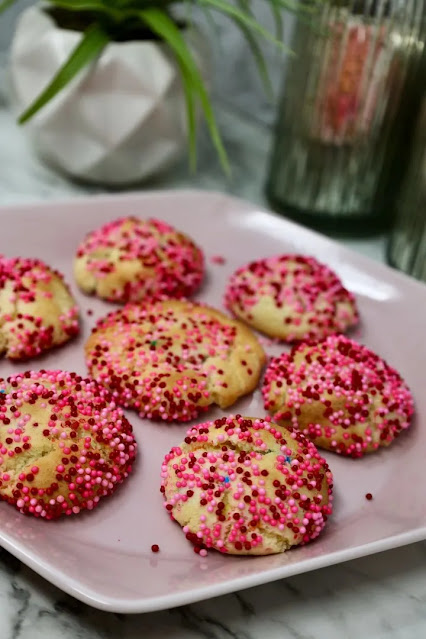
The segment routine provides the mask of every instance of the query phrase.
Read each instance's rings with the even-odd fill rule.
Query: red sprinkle
[[[111,495],[130,473],[137,448],[131,426],[108,392],[94,380],[70,372],[41,370],[21,373],[0,381],[0,421],[3,425],[3,439],[0,448],[0,499],[16,506],[21,513],[50,520],[95,508],[103,497]],[[26,450],[34,459],[39,458],[41,446],[57,460],[48,473],[42,465],[32,465],[29,473],[8,472],[12,459],[18,468],[21,463],[25,467]],[[44,421],[40,422],[32,421],[30,407]],[[4,437],[6,433],[14,437]]]
[[[358,313],[354,296],[345,288],[340,280],[332,270],[314,258],[295,254],[273,256],[252,262],[240,268],[231,276],[225,294],[225,306],[234,314],[268,335],[290,342],[302,339],[318,339],[327,335],[342,331],[358,322]],[[257,306],[263,300],[269,301],[271,307],[269,311],[274,327],[270,333],[264,324],[257,326]],[[281,329],[276,328],[281,321]]]
[[[225,389],[232,384],[234,373],[228,365],[225,371],[220,367],[237,346],[242,349],[250,367],[240,372],[240,384],[243,378],[248,387],[259,377],[265,355],[253,338],[244,336],[238,323],[204,305],[181,300],[166,300],[152,304],[129,304],[99,320],[86,346],[86,362],[92,376],[112,391],[119,405],[136,409],[141,417],[159,421],[189,421],[195,418],[215,401],[209,389],[212,385],[218,394],[218,387]]]
[[[370,501],[371,500],[373,499],[373,495],[371,493],[367,493],[365,496],[366,499]]]
[[[158,553],[160,549],[159,545],[155,544],[154,543],[151,547],[151,551],[154,553]]]
[[[211,262],[215,264],[222,265],[226,263],[226,262],[225,258],[219,255],[213,255],[210,259]]]
[[[0,311],[0,325],[7,357],[11,359],[25,359],[34,357],[56,345],[64,343],[79,333],[78,309],[65,282],[61,273],[51,268],[38,259],[16,258],[6,258],[0,254],[0,292],[2,296],[2,307]],[[62,289],[60,307],[56,303],[56,290]]]
[[[80,245],[77,252],[77,261],[87,273],[103,284],[101,293],[97,286],[97,294],[103,298],[118,302],[139,301],[149,296],[158,299],[171,298],[184,298],[193,294],[200,285],[204,274],[204,257],[200,248],[188,237],[163,221],[156,219],[143,220],[136,217],[123,217],[115,220],[89,233]],[[126,266],[131,263],[131,275],[127,274]]]
[[[181,524],[186,537],[194,546],[193,551],[204,558],[210,548],[229,554],[261,554],[270,544],[264,530],[269,531],[278,539],[285,539],[288,545],[304,544],[318,537],[332,511],[332,498],[333,478],[327,463],[320,455],[314,444],[293,427],[284,428],[265,420],[232,415],[200,424],[187,431],[189,441],[173,447],[164,459],[161,472],[166,508],[171,519]],[[181,516],[183,503],[193,513],[189,525]],[[267,476],[281,478],[271,491]],[[268,450],[268,475],[263,474],[264,454]],[[288,454],[294,459],[291,465],[287,461]]]
[[[375,353],[364,346],[342,335],[334,335],[316,342],[306,342],[294,347],[290,353],[285,353],[271,360],[267,369],[262,390],[265,409],[273,414],[276,422],[291,422],[294,428],[302,428],[302,432],[315,442],[320,441],[322,446],[340,454],[358,458],[391,442],[410,426],[414,408],[413,398],[409,389],[397,371],[391,367]]]

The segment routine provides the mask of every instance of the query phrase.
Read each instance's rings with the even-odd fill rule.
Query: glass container
[[[412,150],[408,164],[408,168],[399,194],[396,200],[396,214],[395,221],[388,244],[388,260],[391,265],[413,276],[426,282],[426,97],[425,97],[420,111],[412,142]]]
[[[411,113],[418,62],[422,51],[426,3],[422,0],[325,0],[309,22],[298,20],[292,45],[295,55],[289,65],[278,115],[268,181],[266,190],[273,207],[306,224],[335,230],[380,228],[390,222],[389,207],[400,171],[398,166]]]

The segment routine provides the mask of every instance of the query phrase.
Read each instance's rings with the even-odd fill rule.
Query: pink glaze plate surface
[[[79,293],[72,277],[72,261],[76,247],[86,232],[119,216],[158,217],[189,233],[205,251],[208,276],[197,298],[220,308],[227,278],[238,266],[257,258],[288,252],[312,255],[331,266],[357,298],[363,322],[350,335],[376,351],[401,372],[412,389],[418,411],[412,428],[389,448],[357,461],[325,453],[335,477],[335,512],[319,540],[281,555],[255,558],[230,557],[211,550],[206,558],[196,555],[178,525],[168,520],[159,489],[161,461],[172,445],[182,442],[188,426],[150,423],[127,411],[139,444],[139,457],[131,478],[94,511],[52,522],[27,518],[5,503],[0,503],[0,540],[3,547],[64,591],[97,608],[128,614],[164,609],[223,594],[421,540],[426,538],[426,495],[423,478],[426,432],[425,360],[426,287],[402,274],[350,251],[342,246],[248,203],[220,194],[190,191],[167,192],[95,197],[68,202],[4,208],[0,211],[2,224],[0,252],[10,256],[38,257],[65,273],[81,308],[82,332],[78,339],[44,357],[23,366],[1,361],[0,376],[30,368],[61,368],[86,374],[82,348],[96,319],[114,307]],[[260,390],[240,401],[228,412],[264,416]],[[205,413],[205,420],[221,416],[219,409]],[[265,347],[269,354],[278,354],[280,347]],[[211,260],[213,256],[223,256],[224,265]],[[160,553],[152,553],[151,544],[159,544]],[[372,492],[373,500],[367,502],[365,495]]]

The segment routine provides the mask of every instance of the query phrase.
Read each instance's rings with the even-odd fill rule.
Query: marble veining
[[[222,597],[167,611],[142,615],[120,615],[98,611],[68,596],[37,575],[4,550],[0,550],[0,639],[153,639],[420,639],[426,636],[426,542],[320,570]],[[169,174],[145,186],[175,188],[188,186],[227,191],[265,206],[263,186],[271,134],[268,128],[240,116],[236,111],[223,108],[220,112],[220,122],[230,153],[234,170],[233,182],[226,182],[205,139],[201,140],[199,172],[194,176],[189,175],[184,161]],[[6,94],[0,91],[0,205],[77,197],[102,190],[71,183],[42,165],[31,154],[22,131],[17,126],[7,107]],[[345,242],[353,248],[378,259],[383,259],[384,243],[383,237],[368,240]],[[0,88],[5,85],[0,76]]]
[[[5,551],[0,551],[0,635],[2,639],[86,639],[232,639],[419,639],[425,636],[426,622],[426,578],[424,568],[426,545],[423,543],[324,569],[207,601],[162,612],[139,615],[125,615],[101,612],[83,604],[66,595],[22,565]]]

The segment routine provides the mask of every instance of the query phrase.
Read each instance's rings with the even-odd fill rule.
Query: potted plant
[[[239,0],[235,5],[226,0],[49,0],[24,11],[18,23],[11,49],[10,74],[15,104],[20,113],[19,123],[29,123],[29,131],[37,152],[49,163],[75,178],[107,184],[121,184],[139,181],[165,168],[188,146],[191,167],[196,163],[196,133],[199,110],[203,113],[212,139],[223,167],[228,171],[228,160],[216,123],[208,91],[208,56],[204,37],[195,29],[188,11],[184,20],[179,20],[173,10],[180,5],[218,11],[230,17],[246,37],[263,78],[267,81],[267,71],[256,36],[263,36],[283,48],[280,35],[282,9],[296,9],[295,0],[265,0],[276,18],[277,34],[273,35],[254,19],[249,0]],[[0,13],[19,0],[0,0]]]

